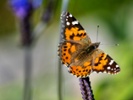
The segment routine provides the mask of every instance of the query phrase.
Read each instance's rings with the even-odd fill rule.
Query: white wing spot
[[[72,17],[72,14],[70,14],[69,17]]]
[[[93,73],[98,73],[95,71],[93,71]]]
[[[111,60],[109,63],[109,65],[112,65],[114,61],[115,60]]]
[[[78,24],[78,21],[74,21],[73,20],[72,25]]]
[[[117,68],[120,66],[116,65],[116,69]]]
[[[103,73],[101,71],[98,73]]]
[[[107,73],[105,70],[103,73]]]
[[[71,22],[66,22],[66,26],[67,24],[69,27],[70,23]]]
[[[112,68],[109,66],[106,68],[109,70]]]

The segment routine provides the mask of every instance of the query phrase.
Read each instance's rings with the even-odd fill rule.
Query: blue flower
[[[11,6],[13,10],[13,11],[17,17],[22,18],[26,16],[28,12],[30,7],[32,6],[33,9],[35,9],[39,7],[42,3],[42,0],[31,0],[32,2],[31,3],[29,2],[30,0],[10,0],[9,3]]]
[[[38,8],[38,6],[39,8],[42,3],[42,0],[32,0],[32,4],[34,9]]]

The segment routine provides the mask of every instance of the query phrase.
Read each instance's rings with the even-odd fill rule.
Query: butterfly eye
[[[91,45],[87,47],[86,52],[89,53],[93,51],[94,49],[98,48],[98,47],[100,43],[101,42],[98,42],[94,43]]]
[[[98,47],[94,46],[96,45],[93,45],[89,46],[86,50],[87,53],[89,53]]]
[[[93,50],[97,48],[97,46],[93,45],[91,47],[90,45],[90,50]]]

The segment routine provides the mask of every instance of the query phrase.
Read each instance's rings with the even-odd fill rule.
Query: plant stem
[[[91,88],[91,83],[89,79],[89,77],[85,77],[87,78],[80,78],[79,80],[80,84],[80,88],[83,100],[95,100],[94,97],[93,92]]]
[[[62,95],[62,76],[63,78],[62,69],[62,65],[60,61],[60,59],[58,59],[58,100],[63,100]],[[66,11],[68,6],[69,0],[63,0],[62,3],[61,14],[62,12],[62,11]],[[59,42],[61,42],[61,36],[62,36],[61,32],[62,28],[61,30],[61,24],[60,26],[60,38]]]

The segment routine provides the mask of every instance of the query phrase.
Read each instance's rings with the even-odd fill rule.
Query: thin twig
[[[24,95],[23,100],[32,100],[32,83],[31,85],[32,81],[31,83],[32,79],[32,56],[30,47],[25,47],[25,75],[24,88]]]
[[[24,60],[25,58],[25,64],[24,73],[25,71],[24,76],[25,74],[24,79],[25,77],[24,82],[23,100],[31,100],[32,98],[32,89],[31,91],[32,87],[31,83],[32,71],[32,63],[31,65],[32,61],[31,46],[32,42],[31,35],[32,34],[31,29],[31,24],[30,20],[31,22],[31,18],[33,11],[33,9],[31,4],[29,4],[29,8],[27,10],[27,14],[24,18],[20,19],[20,25],[21,37],[22,43],[24,47],[25,56]]]
[[[62,70],[62,66],[59,58],[58,60],[58,100],[63,100],[62,95],[62,76],[63,78]],[[61,13],[64,11],[66,11],[68,6],[69,0],[62,0],[62,4]],[[60,26],[60,38],[59,42],[61,42],[61,37],[62,39],[61,34],[61,29],[62,31],[61,27],[61,23]]]

